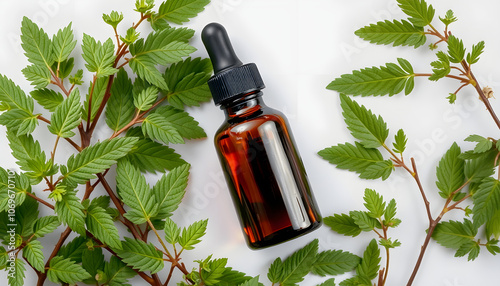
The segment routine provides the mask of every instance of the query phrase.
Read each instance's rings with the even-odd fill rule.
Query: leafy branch
[[[409,61],[399,58],[397,64],[389,63],[384,66],[356,70],[351,74],[344,74],[332,81],[326,88],[340,92],[341,105],[345,122],[352,135],[359,142],[342,144],[325,149],[319,152],[322,157],[339,168],[355,172],[363,179],[387,179],[395,168],[402,168],[414,179],[423,200],[429,224],[419,256],[407,285],[412,285],[432,237],[443,246],[457,249],[455,256],[462,256],[469,254],[468,259],[472,260],[477,257],[482,246],[494,255],[499,253],[498,241],[499,229],[497,220],[500,207],[498,203],[498,179],[491,177],[498,162],[499,149],[494,138],[475,135],[469,136],[466,141],[478,142],[473,150],[463,152],[455,142],[442,158],[436,169],[436,185],[440,195],[446,200],[438,216],[433,216],[414,158],[410,158],[410,166],[405,162],[403,154],[406,148],[407,137],[401,128],[395,136],[393,143],[394,149],[389,148],[386,143],[389,132],[387,125],[380,116],[376,116],[368,109],[358,104],[344,94],[367,96],[395,95],[404,91],[407,96],[414,89],[414,77],[426,77],[433,82],[446,77],[459,81],[460,87],[446,98],[453,104],[459,92],[466,86],[473,86],[496,124],[500,129],[500,123],[484,91],[480,86],[472,70],[472,65],[477,63],[486,45],[482,41],[473,46],[468,54],[462,40],[449,31],[449,25],[458,20],[450,9],[443,17],[438,17],[445,26],[442,33],[432,25],[435,12],[434,8],[423,0],[398,0],[399,7],[410,18],[403,20],[383,21],[361,28],[354,33],[370,43],[384,45],[421,47],[429,37],[436,37],[437,41],[430,45],[431,50],[437,49],[439,44],[446,44],[446,51],[436,51],[437,60],[431,63],[432,73],[415,73]],[[356,225],[352,215],[336,215],[330,218],[330,227],[341,234],[354,236],[358,234],[353,229]],[[445,214],[453,210],[460,210],[467,216],[472,215],[472,222],[466,218],[463,222],[441,222]],[[476,239],[479,227],[486,226],[485,238],[488,243],[481,243],[481,239]],[[381,147],[389,154],[387,160],[377,148]],[[386,277],[378,279],[378,285],[385,285]],[[463,207],[464,203],[470,203],[472,198],[473,208]],[[347,222],[351,223],[349,228],[342,228]],[[378,232],[379,238],[384,236]]]

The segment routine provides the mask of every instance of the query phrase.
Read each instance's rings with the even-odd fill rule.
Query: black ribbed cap
[[[253,63],[243,65],[236,55],[233,49],[227,33],[224,27],[217,23],[211,23],[206,25],[202,32],[202,39],[213,65],[214,71],[214,75],[207,81],[215,104],[219,105],[223,102],[229,99],[235,99],[245,94],[265,88],[265,86],[256,65]]]

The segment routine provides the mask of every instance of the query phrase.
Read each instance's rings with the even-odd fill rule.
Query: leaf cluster
[[[22,72],[35,89],[27,93],[4,75],[0,75],[0,124],[7,126],[7,138],[21,172],[0,168],[0,239],[7,243],[10,239],[8,224],[16,223],[15,265],[16,273],[9,281],[9,285],[23,285],[27,265],[38,274],[40,284],[46,279],[59,284],[129,285],[128,280],[138,274],[146,280],[153,280],[145,271],[154,274],[163,268],[166,261],[187,272],[184,265],[174,263],[183,251],[194,249],[206,232],[207,220],[200,221],[181,229],[169,218],[178,207],[185,193],[188,181],[190,165],[167,144],[207,137],[198,122],[185,110],[185,106],[198,106],[211,98],[206,81],[213,71],[209,60],[189,57],[196,49],[189,43],[195,31],[182,27],[171,27],[170,24],[183,24],[204,10],[209,0],[171,0],[156,4],[151,0],[138,0],[135,5],[141,20],[128,29],[125,35],[118,35],[118,26],[123,24],[123,14],[116,11],[103,15],[103,21],[111,26],[115,34],[102,42],[87,34],[83,34],[81,45],[82,57],[85,69],[74,70],[77,62],[73,51],[78,44],[71,23],[51,36],[25,16],[21,26],[21,45],[30,64]],[[54,135],[54,147],[49,154],[31,134],[38,126],[41,120],[46,124],[49,132]],[[59,241],[51,243],[51,258],[44,257],[43,236],[58,230],[62,224],[67,227]],[[94,130],[101,116],[113,133],[109,139],[93,140]],[[172,245],[174,257],[170,256],[168,249],[161,250],[147,238],[150,231],[156,234],[161,245],[165,239]],[[74,146],[76,153],[69,155],[59,154],[55,163],[56,152],[61,140]],[[149,22],[155,30],[142,38],[136,28],[143,22]],[[104,176],[116,164],[116,190],[111,187]],[[160,180],[152,187],[146,184],[145,172],[160,173]],[[53,211],[51,215],[39,216],[38,208],[41,203]],[[0,247],[0,268],[5,268],[7,252]],[[120,225],[128,228],[132,236],[123,238],[119,233]],[[106,196],[94,196],[100,183],[107,192]],[[84,72],[89,72],[91,80],[83,92]],[[35,114],[35,100],[44,109],[42,114]],[[64,244],[70,232],[80,235]],[[133,70],[131,75],[123,68],[127,64]],[[43,190],[48,192],[48,201],[41,195]],[[111,259],[105,259],[105,250],[111,253]],[[15,210],[15,217],[7,215],[10,209]],[[237,272],[227,268],[231,277]],[[165,230],[163,239],[157,231]],[[28,264],[18,256],[20,252]]]
[[[284,260],[277,258],[270,266],[267,276],[270,281],[278,285],[299,285],[306,275],[310,273],[321,276],[331,276],[343,274],[356,268],[363,259],[349,252],[340,250],[330,250],[319,252],[318,240],[316,239],[301,249],[295,252]],[[328,279],[325,285],[335,285],[333,279]]]

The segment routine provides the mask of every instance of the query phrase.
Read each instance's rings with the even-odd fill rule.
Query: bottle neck
[[[229,102],[222,104],[220,108],[224,110],[227,119],[244,116],[247,116],[259,110],[263,107],[265,107],[265,103],[263,102],[262,95],[263,95],[262,91],[258,90],[258,91],[243,95],[243,96]]]

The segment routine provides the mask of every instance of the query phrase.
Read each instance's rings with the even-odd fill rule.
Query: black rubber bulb
[[[215,75],[220,72],[229,68],[237,67],[242,66],[242,63],[236,55],[234,51],[230,41],[226,30],[221,24],[217,23],[210,23],[204,27],[201,37],[205,47],[208,53],[212,63],[214,70]]]

